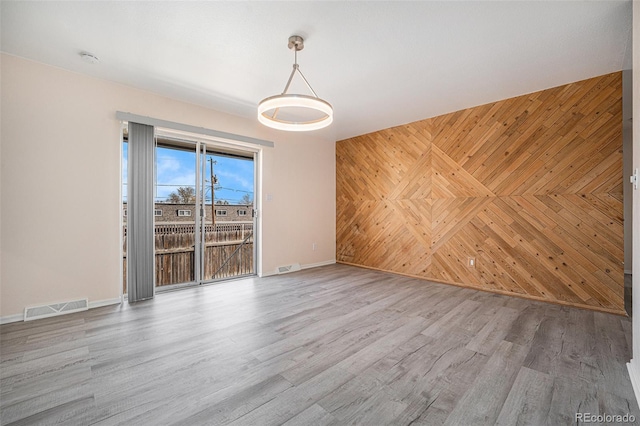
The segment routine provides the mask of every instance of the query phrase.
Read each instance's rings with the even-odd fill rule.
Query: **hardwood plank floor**
[[[631,355],[630,319],[619,316],[541,303],[343,265],[332,265],[279,276],[246,279],[156,295],[156,299],[131,305],[113,306],[38,321],[0,325],[0,424],[135,425],[159,424],[192,425],[411,425],[575,424],[575,413],[640,415],[625,366]]]

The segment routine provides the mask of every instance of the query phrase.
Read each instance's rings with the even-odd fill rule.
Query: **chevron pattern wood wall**
[[[501,293],[624,314],[622,162],[622,73],[614,73],[341,141],[336,144],[337,170],[337,260],[342,262]],[[468,258],[475,258],[476,267],[468,267]]]

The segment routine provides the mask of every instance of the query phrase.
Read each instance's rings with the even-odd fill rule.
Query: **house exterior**
[[[196,213],[195,204],[191,203],[155,203],[155,223],[162,223],[189,222],[194,222]],[[252,213],[253,205],[249,204],[235,205],[216,204],[214,207],[216,222],[243,222],[252,221]],[[211,205],[205,205],[205,222],[211,222]],[[127,203],[123,202],[123,219],[126,224],[127,218]]]

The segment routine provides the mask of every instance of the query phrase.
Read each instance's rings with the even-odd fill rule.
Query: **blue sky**
[[[214,167],[214,174],[219,178],[215,190],[215,201],[225,200],[232,204],[240,203],[243,196],[247,194],[254,200],[254,169],[253,161],[212,155],[207,155],[206,176],[207,181],[206,200],[210,204],[209,176],[210,172],[209,158],[213,158],[215,162]],[[195,186],[195,152],[170,149],[158,147],[156,153],[156,173],[157,177],[156,202],[164,201],[168,195],[179,187],[184,186]],[[126,200],[128,144],[123,143],[123,199]]]

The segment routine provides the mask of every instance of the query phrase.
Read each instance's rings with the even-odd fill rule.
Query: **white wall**
[[[5,319],[22,313],[25,306],[35,305],[86,297],[93,303],[118,298],[121,283],[120,268],[120,122],[114,117],[117,110],[274,141],[276,148],[266,148],[263,153],[263,200],[267,194],[272,194],[272,201],[263,201],[263,254],[262,272],[269,275],[280,265],[296,262],[306,265],[335,261],[335,142],[312,134],[287,133],[264,128],[257,121],[230,115],[135,89],[7,55],[1,55],[1,123],[0,138],[1,228],[0,317]],[[312,251],[312,242],[317,243],[317,251]]]
[[[633,94],[632,87],[632,70],[631,68],[623,70],[623,163],[623,194],[624,216],[624,270],[625,274],[630,274],[632,266],[632,238],[633,234],[632,219],[632,197],[633,187],[629,182],[628,177],[632,175],[633,157],[632,106],[632,98]]]
[[[633,229],[636,230],[632,238],[633,251],[632,268],[632,301],[633,307],[632,332],[633,358],[628,365],[631,379],[636,397],[640,402],[640,231],[640,190],[634,190],[632,197],[633,208],[632,215]],[[632,123],[633,137],[633,168],[640,168],[640,42],[640,0],[633,0],[633,80],[632,84],[633,98],[633,119]],[[629,178],[625,175],[625,180]]]

